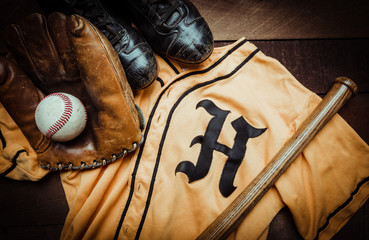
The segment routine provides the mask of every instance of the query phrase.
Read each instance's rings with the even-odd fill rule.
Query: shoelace
[[[178,1],[168,0],[143,0],[143,2],[149,5],[150,5],[149,12],[149,17],[153,18],[156,14],[159,16],[158,25],[161,25],[169,19],[179,6],[180,5]]]
[[[93,24],[106,36],[109,41],[114,47],[118,42],[122,43],[125,42],[123,38],[128,38],[125,28],[121,31],[117,32],[109,26],[115,24],[111,18],[105,13],[101,7],[98,2],[89,0],[71,0],[68,4],[71,10],[75,11],[78,14],[82,16],[88,20]],[[123,46],[119,46],[118,52]]]

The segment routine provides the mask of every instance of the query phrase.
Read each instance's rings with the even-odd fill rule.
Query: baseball
[[[35,118],[36,124],[39,129],[46,137],[59,142],[63,142],[71,140],[78,136],[84,129],[86,125],[87,119],[87,115],[85,107],[79,99],[69,94],[65,93],[52,93],[44,98],[38,105],[35,112]]]

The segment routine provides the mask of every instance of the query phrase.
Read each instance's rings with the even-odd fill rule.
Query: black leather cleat
[[[94,0],[65,0],[59,1],[39,0],[41,7],[45,7],[48,12],[55,11],[63,12],[66,14],[77,14],[84,17],[97,27],[108,39],[118,54],[126,75],[128,81],[133,91],[134,90],[143,89],[152,83],[156,78],[158,74],[158,65],[154,54],[150,46],[145,40],[139,31],[131,26],[129,22],[122,19],[121,17],[119,22],[111,15],[110,10],[106,8],[102,1]]]
[[[182,62],[189,63],[199,63],[207,59],[213,50],[214,46],[212,33],[206,21],[200,14],[197,8],[189,0],[126,0],[127,4],[134,23],[142,32],[146,40],[155,51]]]

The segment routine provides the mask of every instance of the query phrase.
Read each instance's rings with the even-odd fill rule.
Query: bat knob
[[[358,88],[355,82],[349,78],[344,76],[340,76],[342,77],[337,77],[335,81],[335,83],[337,83],[345,85],[352,93],[352,95],[356,95],[358,90]]]

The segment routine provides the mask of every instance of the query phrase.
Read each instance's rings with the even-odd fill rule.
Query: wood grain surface
[[[194,0],[192,2],[199,8],[200,12],[208,22],[210,27],[213,31],[216,40],[232,40],[237,39],[244,35],[249,40],[284,39],[306,39],[329,38],[362,38],[369,37],[369,28],[367,24],[369,23],[369,1],[325,0],[312,0],[306,1],[284,0]]]

